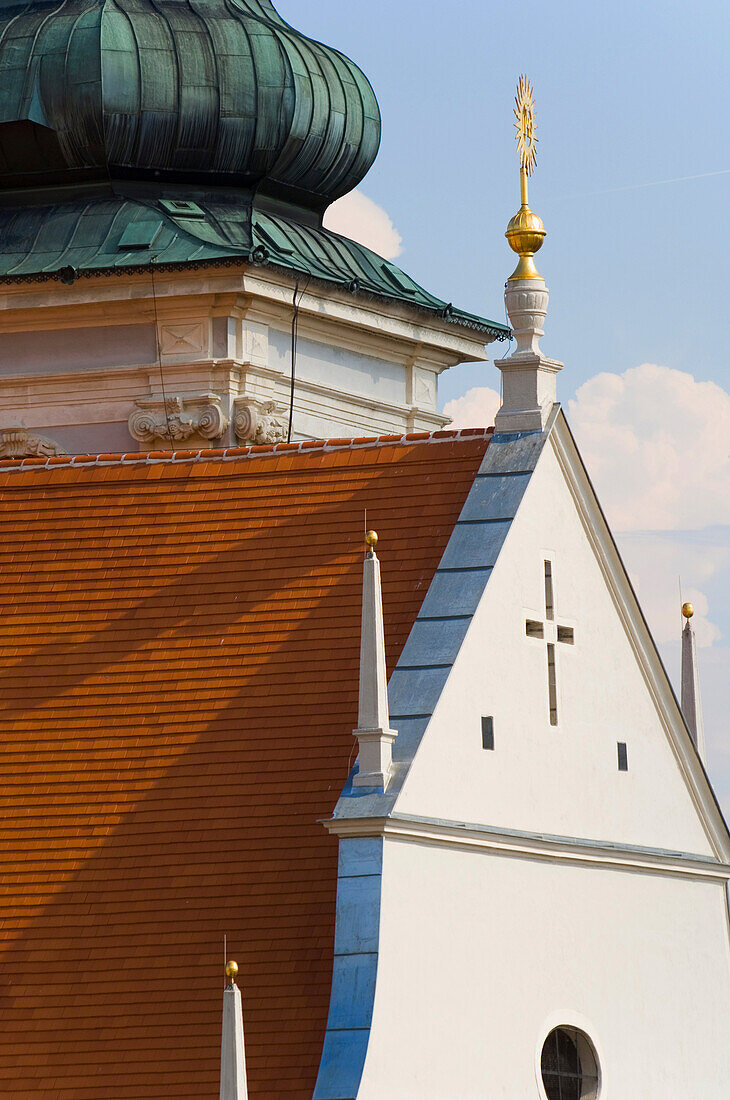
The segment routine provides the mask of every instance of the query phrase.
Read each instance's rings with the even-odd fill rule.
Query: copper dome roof
[[[269,0],[33,0],[25,3],[0,0],[0,191],[131,180],[248,188],[321,213],[331,201],[355,187],[372,165],[380,140],[380,113],[370,83],[353,62],[335,50],[308,39],[285,24]]]

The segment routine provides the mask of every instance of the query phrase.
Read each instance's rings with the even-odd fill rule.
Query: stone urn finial
[[[519,79],[515,110],[518,149],[520,160],[521,208],[510,221],[505,235],[512,249],[520,256],[517,266],[507,282],[505,290],[505,305],[517,346],[510,356],[495,362],[502,373],[502,405],[495,419],[496,432],[521,432],[542,431],[556,399],[556,376],[564,364],[543,355],[539,345],[548,306],[549,292],[534,263],[534,255],[542,245],[546,234],[542,220],[530,210],[528,198],[528,179],[536,164],[536,124],[532,86],[525,76]]]

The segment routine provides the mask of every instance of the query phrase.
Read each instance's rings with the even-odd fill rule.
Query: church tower
[[[522,202],[506,233],[519,261],[504,293],[517,347],[500,361],[504,398],[494,426],[445,430],[436,404],[438,374],[509,331],[437,299],[375,253],[322,227],[326,207],[360,182],[377,152],[380,116],[370,84],[352,61],[290,29],[267,0],[34,0],[0,7],[0,508],[0,798],[5,876],[0,901],[0,1098],[16,1100],[264,1100],[727,1100],[730,1071],[729,833],[703,763],[694,634],[685,628],[682,714],[555,392],[559,364],[539,348],[549,295],[534,259],[546,231],[529,206],[528,179],[535,163],[535,118],[530,83],[520,80],[516,108]],[[220,1005],[220,942],[235,955]]]
[[[206,448],[441,428],[446,421],[437,410],[438,376],[452,364],[484,358],[484,344],[508,336],[506,326],[465,313],[424,290],[401,270],[363,246],[322,228],[328,205],[357,186],[375,160],[381,135],[379,106],[367,78],[349,58],[287,26],[269,0],[243,0],[235,5],[148,0],[133,4],[86,0],[51,3],[32,0],[21,9],[5,7],[0,15],[0,353],[4,366],[0,390],[0,457]]]

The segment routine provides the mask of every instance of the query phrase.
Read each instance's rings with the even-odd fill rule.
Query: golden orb
[[[523,205],[518,212],[510,221],[505,235],[512,250],[521,257],[516,269],[510,277],[511,281],[528,278],[540,278],[532,257],[541,247],[544,241],[546,233],[542,220],[530,210],[529,206]]]
[[[225,970],[226,975],[229,979],[230,984],[234,984],[239,970],[238,963],[232,960],[227,963]]]
[[[370,552],[374,554],[379,538],[378,534],[373,530],[369,530],[365,536],[365,541]]]
[[[685,602],[682,607],[682,613],[684,617],[688,620],[694,615],[694,605],[690,602]]]

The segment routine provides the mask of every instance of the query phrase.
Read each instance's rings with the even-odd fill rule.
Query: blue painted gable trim
[[[381,838],[341,838],[339,846],[339,859],[334,964],[328,1023],[313,1100],[355,1100],[361,1080],[368,1044],[374,1003],[378,956],[383,842]]]

